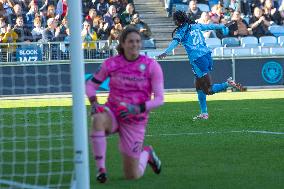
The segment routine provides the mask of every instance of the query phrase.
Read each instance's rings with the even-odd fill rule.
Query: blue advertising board
[[[0,67],[0,91],[0,95],[10,95],[52,93],[71,92],[70,69],[70,64],[64,64],[41,64],[9,66],[4,66]],[[236,59],[235,64],[235,74],[237,82],[239,82],[244,86],[248,87],[284,85],[283,71],[284,67],[284,58],[259,58],[257,59]],[[164,75],[165,89],[182,89],[195,88],[194,81],[194,76],[191,70],[191,67],[188,61],[178,60],[160,62]],[[225,81],[228,77],[233,76],[232,60],[229,59],[225,60],[214,60],[214,68],[211,74],[212,83],[220,83]],[[85,63],[85,80],[92,79],[92,75],[100,67],[100,63]],[[100,86],[99,91],[109,91],[109,78]],[[12,80],[11,78],[16,72],[17,76]],[[25,79],[19,75],[22,73]],[[22,54],[22,57],[29,57]],[[11,88],[15,88],[17,90],[11,90]],[[39,87],[35,87],[36,84]]]
[[[27,46],[19,46],[16,50],[16,60],[20,62],[26,62],[41,61],[42,59],[42,50],[39,46],[35,45],[29,45]]]

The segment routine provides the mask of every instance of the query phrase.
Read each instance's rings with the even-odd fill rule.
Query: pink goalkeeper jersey
[[[94,78],[100,82],[104,81],[108,77],[110,77],[110,81],[109,85],[110,91],[107,104],[112,105],[110,106],[115,107],[121,102],[133,104],[140,104],[146,102],[146,110],[148,111],[163,104],[163,95],[164,85],[163,74],[160,65],[154,60],[144,55],[140,55],[138,59],[132,62],[126,60],[123,55],[119,55],[106,59],[99,68],[94,75]],[[100,86],[91,81],[87,82],[87,93],[88,97],[95,96],[96,94],[95,90]],[[155,99],[151,100],[151,94],[154,93],[154,98]]]

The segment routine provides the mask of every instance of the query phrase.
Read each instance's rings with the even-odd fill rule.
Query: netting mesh
[[[72,121],[72,110],[70,105],[65,105],[61,103],[62,99],[54,94],[70,91],[70,65],[54,64],[52,65],[43,65],[39,66],[29,65],[14,66],[0,65],[0,188],[70,188],[73,172],[73,144]]]

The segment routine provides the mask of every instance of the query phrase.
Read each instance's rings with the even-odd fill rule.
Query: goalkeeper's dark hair
[[[177,23],[181,23],[181,25],[174,29],[174,31],[172,33],[172,38],[177,29],[183,25],[183,24],[188,23],[189,25],[191,24],[195,24],[197,23],[193,20],[195,19],[193,19],[187,15],[185,11],[177,10],[178,11],[174,12],[173,16],[173,20],[179,22]],[[191,29],[190,27],[189,30]]]
[[[116,48],[116,49],[118,53],[118,54],[122,55],[124,54],[124,50],[122,46],[122,43],[124,43],[128,35],[128,34],[133,33],[137,33],[141,38],[140,32],[133,26],[127,26],[122,32],[119,37],[119,43]]]

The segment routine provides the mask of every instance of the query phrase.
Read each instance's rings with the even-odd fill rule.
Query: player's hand
[[[127,119],[133,115],[136,115],[141,113],[141,109],[139,105],[128,104],[123,102],[121,102],[117,109],[117,113],[119,117],[123,119]]]
[[[233,22],[229,22],[229,23],[224,24],[224,26],[221,30],[223,35],[226,36],[229,34],[229,27],[233,25],[234,23]]]
[[[105,112],[105,107],[102,105],[96,102],[95,102],[91,104],[91,115],[98,114],[96,113],[101,113]]]
[[[166,57],[168,55],[165,53],[161,53],[163,54],[158,55],[157,59],[158,57],[158,59],[162,59]]]

